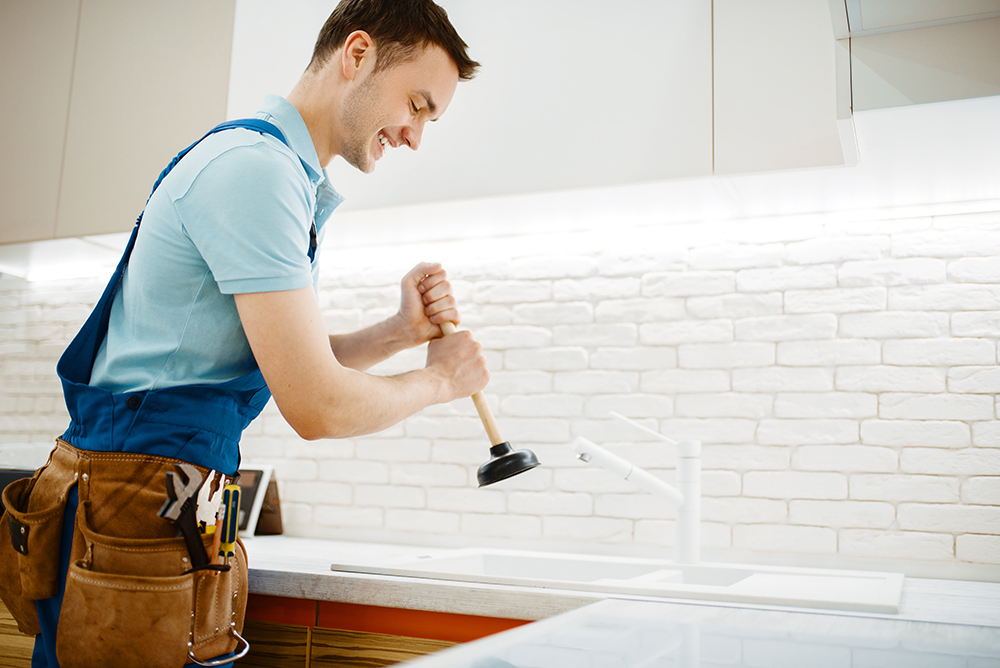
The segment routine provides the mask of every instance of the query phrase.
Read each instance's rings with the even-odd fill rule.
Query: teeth
[[[384,149],[388,149],[392,147],[389,141],[385,136],[385,135],[380,132],[378,134],[378,138],[383,148]]]

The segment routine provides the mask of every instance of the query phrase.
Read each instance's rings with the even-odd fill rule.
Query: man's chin
[[[353,159],[344,158],[346,162],[359,171],[365,174],[370,174],[375,171],[376,161],[371,159],[364,161]]]

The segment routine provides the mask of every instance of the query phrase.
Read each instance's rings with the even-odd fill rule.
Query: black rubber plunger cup
[[[533,452],[527,449],[515,450],[500,434],[498,426],[486,399],[480,391],[471,396],[492,445],[490,449],[491,459],[478,469],[477,476],[480,488],[495,483],[531,469],[539,465],[539,461]],[[441,325],[442,332],[448,336],[456,331],[454,323],[446,322]]]
[[[540,465],[538,459],[531,450],[524,449],[520,450],[514,450],[508,441],[490,447],[491,459],[479,468],[477,474],[479,485],[481,487],[506,479]]]

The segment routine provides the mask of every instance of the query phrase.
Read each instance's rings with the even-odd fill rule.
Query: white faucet
[[[661,440],[676,446],[678,450],[678,481],[679,489],[662,481],[641,468],[611,453],[583,437],[578,437],[574,442],[574,451],[582,461],[596,464],[623,478],[634,482],[647,492],[667,500],[678,508],[676,528],[677,561],[683,563],[698,563],[700,558],[701,462],[701,442],[693,440],[675,441],[612,411],[611,416]]]

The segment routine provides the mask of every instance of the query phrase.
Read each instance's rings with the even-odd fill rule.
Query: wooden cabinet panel
[[[353,631],[323,629],[317,628],[312,630],[310,666],[314,668],[330,667],[345,668],[374,668],[391,665],[416,658],[458,644],[453,642]]]
[[[357,631],[324,629],[247,619],[245,623],[243,635],[250,644],[250,651],[246,657],[238,662],[237,666],[269,668],[306,668],[310,666],[336,666],[340,668],[371,668],[390,665],[408,660],[458,644],[454,642]],[[15,668],[30,668],[34,638],[20,634],[10,613],[0,603],[0,666]]]
[[[245,637],[251,644],[249,665],[302,666],[307,657],[299,648],[309,647],[307,667],[326,666],[369,668],[390,665],[529,623],[527,621],[346,603],[249,594]]]
[[[308,664],[307,660],[312,630],[308,627],[247,620],[245,623],[243,636],[251,644],[248,655],[235,664],[242,667],[258,666],[262,668],[305,668]]]
[[[0,152],[0,244],[51,238],[55,232],[59,183],[67,121],[80,0],[47,0],[43,2],[18,0],[0,0],[0,97],[3,101],[5,127]]]
[[[21,634],[18,629],[15,621],[10,613],[2,603],[0,603],[0,666],[15,668],[30,668],[34,641],[34,637]]]
[[[220,121],[225,120],[235,0],[174,0],[165,3],[152,0],[82,0],[58,217],[55,232],[58,238],[127,231],[133,225],[158,174],[174,155]]]

